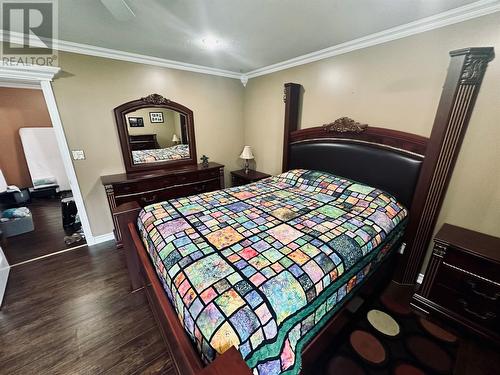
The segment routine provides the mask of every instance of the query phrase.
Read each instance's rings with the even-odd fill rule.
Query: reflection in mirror
[[[172,160],[180,160],[189,158],[190,154],[188,138],[188,133],[186,127],[186,117],[178,112],[169,109],[154,107],[129,112],[126,116],[128,139],[132,156],[133,164],[138,164],[160,162]]]

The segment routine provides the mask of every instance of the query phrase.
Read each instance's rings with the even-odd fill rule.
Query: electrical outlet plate
[[[400,254],[404,254],[405,248],[406,248],[406,244],[407,243],[403,242],[398,250],[399,255]]]
[[[72,156],[74,160],[85,160],[85,155],[83,150],[72,150]]]

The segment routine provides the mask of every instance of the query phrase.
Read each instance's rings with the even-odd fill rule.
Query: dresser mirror
[[[125,103],[117,107],[114,111],[125,165],[127,173],[157,169],[165,169],[171,167],[196,163],[196,157],[193,114],[189,108],[169,100],[158,94],[152,94],[148,96]]]

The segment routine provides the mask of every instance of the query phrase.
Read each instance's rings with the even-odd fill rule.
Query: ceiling
[[[469,4],[476,0],[253,0],[124,0],[136,16],[126,21],[120,21],[98,0],[59,0],[59,40],[68,41],[227,70],[240,73],[244,73],[315,51]],[[216,48],[210,49],[200,41],[210,35],[220,41]]]

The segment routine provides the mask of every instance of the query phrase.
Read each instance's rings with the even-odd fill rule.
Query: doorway
[[[86,243],[85,238],[70,184],[58,146],[56,137],[43,93],[40,89],[0,87],[0,232],[2,247],[9,264],[14,265],[42,257]]]
[[[69,149],[66,140],[51,82],[56,74],[61,70],[59,67],[30,65],[0,65],[0,87],[32,89],[40,90],[42,92],[54,131],[57,143],[57,148],[61,157],[67,177],[68,177],[74,201],[76,205],[82,228],[87,244],[92,245],[107,240],[107,238],[95,237],[92,234],[83,199],[71,158]],[[10,267],[7,263],[6,267]]]

